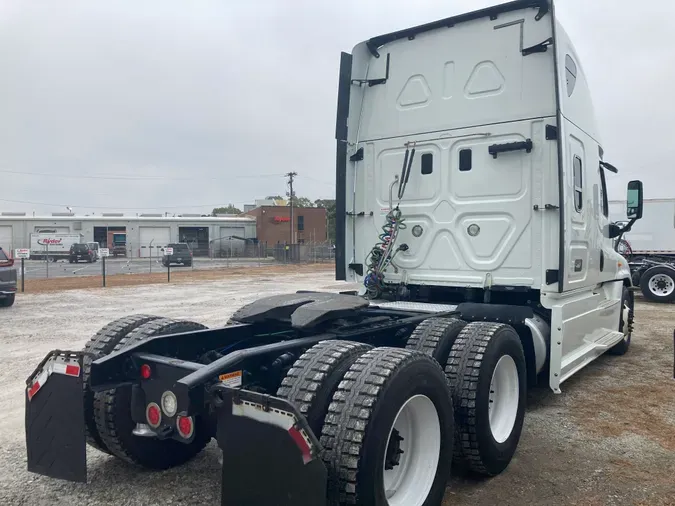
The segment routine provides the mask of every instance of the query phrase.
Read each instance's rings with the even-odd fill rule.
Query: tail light
[[[155,402],[148,404],[146,411],[146,418],[149,425],[153,428],[157,428],[161,423],[161,417],[162,419],[161,411],[158,405]]]
[[[8,259],[4,261],[0,261],[0,267],[10,267],[14,265],[14,259]]]
[[[143,364],[140,368],[140,373],[142,378],[144,379],[148,379],[150,378],[152,374],[152,370],[149,364]]]
[[[193,435],[194,431],[194,421],[192,417],[188,417],[178,416],[176,423],[179,435],[185,439],[189,439]]]

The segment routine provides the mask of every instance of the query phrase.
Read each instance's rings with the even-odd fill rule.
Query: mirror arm
[[[626,226],[621,229],[619,234],[616,238],[615,245],[615,251],[618,246],[618,245],[622,239],[624,234],[628,232],[632,229],[633,224],[637,221],[637,218],[632,218],[626,225]]]

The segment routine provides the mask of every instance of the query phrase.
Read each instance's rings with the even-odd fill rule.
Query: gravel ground
[[[543,387],[530,391],[523,438],[515,458],[505,473],[491,480],[476,480],[455,469],[443,506],[458,505],[656,505],[675,505],[675,382],[672,378],[673,357],[672,334],[675,323],[675,306],[653,305],[640,302],[636,310],[636,329],[631,349],[625,357],[602,357],[563,385],[563,395],[556,396]],[[258,297],[304,289],[337,289],[345,286],[332,281],[332,272],[313,271],[282,275],[262,272],[253,277],[235,276],[220,280],[88,290],[73,290],[57,293],[20,295],[14,308],[0,312],[0,345],[2,350],[0,380],[0,504],[39,505],[63,501],[79,505],[124,504],[217,504],[219,495],[218,450],[214,443],[188,465],[160,473],[142,472],[94,450],[88,450],[89,483],[85,485],[58,481],[25,472],[23,381],[47,352],[57,347],[77,349],[102,326],[119,316],[140,312],[193,320],[211,326],[223,325],[236,308]]]

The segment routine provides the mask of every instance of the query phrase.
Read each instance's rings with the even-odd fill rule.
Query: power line
[[[157,181],[167,180],[178,181],[229,181],[233,179],[249,179],[263,177],[282,177],[286,175],[281,173],[275,174],[243,175],[235,175],[221,178],[209,177],[188,177],[152,176],[141,176],[111,175],[105,174],[101,175],[73,174],[58,174],[20,171],[4,170],[0,170],[0,173],[7,174],[23,175],[43,177],[49,177],[71,179],[86,179],[109,180]]]

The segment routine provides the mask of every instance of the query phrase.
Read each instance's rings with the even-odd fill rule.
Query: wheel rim
[[[518,413],[519,397],[519,379],[516,363],[510,355],[504,355],[499,360],[494,370],[490,386],[489,407],[489,419],[490,427],[493,437],[497,443],[504,443],[512,433]]]
[[[662,297],[666,297],[671,295],[675,290],[675,282],[672,277],[666,274],[658,274],[651,277],[649,281],[649,288],[652,293],[657,296]]]
[[[439,462],[441,439],[440,420],[436,408],[430,399],[423,395],[416,395],[407,400],[398,412],[388,438],[387,452],[383,468],[383,478],[385,494],[389,506],[421,506],[425,502],[433,484]]]

